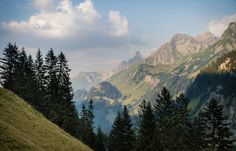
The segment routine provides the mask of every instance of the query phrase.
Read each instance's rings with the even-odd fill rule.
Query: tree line
[[[44,116],[73,136],[80,139],[86,144],[96,151],[152,151],[227,151],[231,149],[233,141],[232,137],[232,133],[227,122],[223,107],[218,101],[211,99],[202,110],[200,110],[196,116],[193,116],[187,106],[189,101],[182,93],[176,97],[171,96],[168,90],[165,87],[156,97],[153,104],[144,100],[140,105],[140,110],[138,116],[138,125],[134,127],[128,108],[124,106],[123,110],[118,113],[111,130],[108,136],[104,135],[100,127],[95,130],[95,128],[93,120],[95,116],[93,112],[94,105],[92,99],[87,106],[83,105],[80,113],[77,112],[72,101],[73,95],[73,91],[70,80],[70,70],[68,66],[68,61],[62,51],[59,55],[55,55],[53,49],[49,50],[44,59],[40,50],[38,50],[35,61],[30,54],[28,56],[24,49],[19,50],[16,44],[9,43],[3,51],[3,56],[0,60],[0,67],[1,85],[6,88],[12,91],[24,99],[37,110],[44,114]]]
[[[193,117],[187,107],[189,100],[182,94],[178,95],[174,100],[168,90],[164,87],[161,92],[157,97],[153,105],[149,102],[143,101],[140,105],[140,109],[138,119],[138,125],[137,129],[134,129],[126,106],[122,113],[119,112],[115,120],[111,131],[109,135],[109,143],[108,147],[109,151],[131,151],[135,150],[140,151],[228,151],[232,149],[233,138],[233,134],[227,122],[227,118],[224,114],[223,106],[214,99],[211,99],[201,111],[197,115]]]
[[[93,125],[92,121],[94,117],[92,111],[93,109],[92,100],[90,106],[84,108],[82,113],[78,114],[74,104],[72,101],[73,97],[73,93],[72,84],[70,81],[70,70],[68,65],[68,61],[65,56],[62,52],[57,55],[54,54],[54,50],[52,49],[49,50],[44,59],[40,48],[37,52],[36,56],[34,61],[31,55],[27,55],[27,54],[23,47],[20,51],[16,44],[9,43],[3,51],[3,56],[0,60],[0,80],[1,86],[12,91],[26,101],[45,116],[48,119],[73,136],[80,139],[88,145],[94,149],[99,147],[96,146],[102,146],[100,137],[103,137],[103,132],[99,128],[96,134],[93,130]]]

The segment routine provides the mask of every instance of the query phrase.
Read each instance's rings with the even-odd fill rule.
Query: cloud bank
[[[233,14],[228,16],[225,16],[217,20],[214,20],[210,21],[209,25],[208,26],[208,30],[215,35],[215,36],[220,37],[226,29],[228,27],[229,23],[234,22],[236,22],[236,13]]]
[[[145,40],[142,37],[142,33],[136,31],[130,28],[128,20],[122,13],[116,10],[110,10],[105,13],[100,13],[96,8],[92,0],[85,0],[73,5],[71,0],[33,0],[32,5],[37,11],[27,19],[19,21],[13,21],[1,22],[0,27],[1,41],[7,43],[10,41],[26,48],[33,48],[29,52],[35,51],[39,48],[44,51],[48,50],[52,48],[57,51],[62,51],[66,53],[72,65],[72,69],[89,70],[94,70],[103,68],[111,70],[111,64],[107,65],[108,62],[112,62],[112,60],[117,60],[124,57],[126,52],[132,50],[142,49],[142,46],[146,46]],[[89,59],[90,63],[87,62]]]

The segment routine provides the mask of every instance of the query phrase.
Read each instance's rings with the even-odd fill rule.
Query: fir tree
[[[226,124],[227,119],[224,114],[223,107],[223,106],[219,104],[216,100],[212,99],[208,102],[208,103],[204,111],[204,112],[206,119],[206,139],[207,147],[209,150],[216,151],[227,151],[231,149],[232,147],[232,141],[231,136],[232,138],[232,133],[227,123]]]
[[[193,147],[194,146],[192,150],[197,151],[203,151],[207,148],[206,137],[206,119],[205,115],[201,110],[194,119],[193,128],[193,134],[191,139],[193,143]]]
[[[0,67],[1,85],[5,88],[9,89],[10,90],[14,90],[15,83],[16,81],[15,79],[16,67],[18,63],[17,61],[19,53],[18,46],[17,48],[16,44],[12,45],[10,42],[5,49],[3,51],[3,58],[0,59]]]
[[[57,58],[54,54],[54,52],[51,48],[46,55],[45,59],[45,63],[44,68],[45,68],[46,90],[46,104],[47,108],[45,112],[46,112],[45,116],[53,122],[56,123],[60,122],[58,120],[58,112],[59,104],[58,100],[60,99],[58,95],[59,94],[58,89],[59,91],[59,82],[57,78]]]
[[[106,151],[105,144],[104,145],[105,140],[105,136],[103,132],[100,127],[97,128],[96,141],[95,150],[98,151]]]
[[[150,102],[146,103],[144,99],[141,105],[140,104],[141,111],[139,113],[139,121],[138,138],[138,145],[137,150],[143,151],[147,151],[150,150],[150,145],[151,147],[152,140],[156,125],[155,122],[155,118]]]
[[[154,112],[156,120],[156,127],[154,137],[152,144],[152,148],[156,150],[163,150],[161,149],[169,150],[173,150],[174,147],[175,149],[174,140],[173,138],[172,140],[172,135],[174,135],[176,123],[175,115],[175,111],[176,109],[174,105],[174,100],[172,100],[171,96],[168,90],[164,87],[161,92],[162,93],[158,94],[157,98],[155,101],[154,108]]]
[[[114,151],[130,151],[135,149],[135,136],[134,131],[132,127],[133,126],[131,120],[128,110],[126,106],[125,105],[122,113],[121,115],[118,111],[118,115],[117,118],[116,118],[109,136],[109,150]]]
[[[93,110],[93,103],[92,98],[89,102],[87,109],[84,104],[83,106],[82,104],[81,119],[81,123],[80,128],[79,128],[82,135],[81,136],[82,141],[93,149],[97,149],[95,148],[96,144],[96,138],[95,138],[96,136],[93,130],[94,127],[93,122],[94,117]]]
[[[73,97],[73,93],[72,84],[70,81],[70,79],[69,74],[70,70],[68,66],[67,60],[64,54],[61,52],[58,57],[57,62],[57,81],[59,82],[58,89],[58,93],[57,97],[60,98],[57,100],[58,104],[58,109],[57,107],[58,115],[58,125],[73,136],[77,136],[78,130],[77,132],[78,121],[78,117],[77,112],[74,105],[72,101]]]
[[[117,116],[113,124],[112,129],[109,135],[109,147],[108,145],[109,151],[123,151],[121,147],[123,139],[122,136],[123,130],[122,132],[123,127],[122,122],[122,118],[120,112],[118,112]]]
[[[45,88],[46,86],[46,82],[45,75],[44,62],[41,51],[39,48],[36,55],[36,59],[34,64],[35,76],[36,84],[35,84],[37,88],[36,93],[35,91],[36,99],[36,103],[38,107],[39,110],[44,114],[45,114],[46,103],[45,99],[47,98],[45,96],[46,92]]]
[[[191,150],[195,147],[193,144],[191,139],[193,134],[193,128],[190,117],[190,113],[188,109],[188,104],[189,102],[187,98],[181,93],[180,95],[176,97],[175,104],[175,113],[174,120],[175,125],[173,130],[172,139],[174,140],[173,144],[173,148],[177,151],[177,150],[182,151],[186,151]]]

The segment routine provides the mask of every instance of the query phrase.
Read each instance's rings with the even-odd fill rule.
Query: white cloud
[[[143,38],[141,33],[136,30],[129,30],[128,22],[127,18],[117,11],[111,11],[106,14],[102,13],[100,14],[94,5],[92,0],[85,0],[75,5],[69,0],[51,0],[54,2],[47,9],[45,4],[43,9],[41,8],[35,13],[25,20],[19,21],[0,22],[0,40],[3,45],[7,44],[9,41],[18,43],[17,45],[33,49],[30,52],[36,51],[39,47],[44,53],[52,47],[56,52],[63,51],[69,58],[71,66],[72,64],[73,73],[80,71],[89,71],[101,69],[110,70],[117,64],[117,60],[122,59],[127,54],[126,50],[133,50],[142,49],[147,46]],[[79,54],[79,59],[73,57]]]
[[[100,15],[95,8],[91,0],[86,0],[78,5],[77,6],[73,6],[71,1],[69,0],[60,0],[53,12],[49,10],[47,11],[40,11],[40,12],[33,15],[27,20],[29,21],[21,21],[19,22],[15,21],[11,21],[7,23],[2,23],[3,27],[4,28],[11,31],[23,33],[29,33],[33,35],[40,36],[48,38],[64,38],[70,36],[74,34],[80,34],[80,31],[86,31],[86,29],[91,29],[91,26],[95,26],[92,24],[98,19],[100,19]],[[47,5],[42,2],[41,2],[40,6],[45,6]]]
[[[229,23],[234,22],[236,22],[236,13],[228,16],[224,16],[223,18],[216,20],[214,20],[210,21],[209,25],[208,26],[208,30],[215,35],[215,36],[220,37],[226,29],[228,27]]]
[[[129,30],[128,23],[128,21],[125,16],[122,16],[119,11],[110,11],[109,14],[109,21],[111,25],[110,33],[113,35],[118,36],[122,36],[127,34]]]
[[[43,37],[48,38],[61,38],[70,37],[76,35],[86,34],[86,32],[96,32],[100,33],[107,34],[106,36],[110,35],[116,37],[120,37],[128,35],[129,29],[128,21],[125,16],[121,15],[119,11],[109,11],[108,18],[108,24],[106,19],[102,18],[100,14],[96,9],[93,4],[92,0],[86,0],[82,2],[77,5],[73,6],[71,0],[61,0],[56,4],[55,9],[49,9],[46,11],[40,11],[31,16],[27,21],[14,21],[6,22],[2,23],[2,27],[7,30],[20,33],[27,33],[30,35]],[[34,5],[36,5],[41,8],[46,8],[49,4],[50,0],[46,2],[43,0],[42,1],[38,0],[39,1],[34,1]]]
[[[44,9],[48,8],[51,3],[52,5],[53,0],[33,0],[32,3],[33,6],[39,9]]]

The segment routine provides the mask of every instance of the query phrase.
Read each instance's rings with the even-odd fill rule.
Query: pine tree
[[[122,118],[120,112],[118,112],[117,116],[113,124],[112,129],[109,135],[109,147],[108,145],[109,151],[123,151],[122,147],[121,147],[123,139],[122,136],[123,130],[122,132],[123,127]]]
[[[16,79],[15,85],[13,89],[14,92],[21,97],[26,100],[32,105],[32,102],[29,101],[28,98],[24,97],[27,95],[27,87],[28,85],[26,84],[27,80],[26,76],[27,60],[27,58],[28,60],[27,55],[23,47],[22,50],[18,52],[19,54],[17,59],[17,63],[15,71],[15,81]]]
[[[25,74],[26,80],[27,80],[25,84],[27,88],[26,89],[27,94],[26,94],[25,98],[31,102],[32,102],[32,104],[37,110],[38,106],[36,99],[37,99],[37,98],[35,94],[37,90],[35,75],[34,64],[34,62],[31,55],[30,54],[27,58],[27,61],[25,70]]]
[[[17,62],[18,57],[19,53],[18,46],[17,48],[16,44],[12,45],[10,42],[5,49],[3,51],[3,58],[0,59],[0,71],[1,81],[0,79],[1,85],[5,88],[6,88],[10,90],[14,90],[16,80],[15,79],[16,67],[18,63]]]
[[[195,147],[193,144],[191,139],[193,135],[193,128],[190,117],[190,112],[188,109],[188,104],[189,102],[187,98],[181,93],[180,95],[176,97],[175,102],[175,117],[174,115],[175,126],[174,126],[172,139],[174,140],[173,143],[173,148],[177,151],[186,151],[191,150]]]
[[[174,100],[172,100],[171,96],[168,90],[164,87],[161,92],[162,93],[158,94],[157,98],[155,101],[154,108],[154,112],[156,120],[156,127],[154,137],[152,144],[152,148],[156,150],[163,150],[161,149],[168,150],[173,150],[174,147],[175,149],[174,140],[172,137],[175,132],[176,121],[175,116],[175,111],[176,109],[174,104]]]
[[[195,146],[191,149],[194,151],[203,151],[207,148],[207,144],[205,138],[206,140],[206,119],[205,115],[201,110],[196,116],[194,119],[193,128],[193,134],[191,139],[193,143],[193,146]]]
[[[59,104],[58,100],[60,99],[58,95],[59,94],[58,89],[59,91],[59,82],[57,78],[57,58],[54,54],[54,52],[51,48],[46,55],[45,59],[45,63],[44,68],[45,68],[46,90],[46,104],[47,108],[45,112],[46,117],[52,121],[52,122],[56,123],[60,122],[58,120],[58,112]]]
[[[216,151],[229,151],[232,147],[232,141],[231,136],[232,138],[232,133],[227,123],[226,124],[227,119],[224,114],[223,107],[223,106],[218,103],[215,99],[211,99],[208,103],[206,108],[205,108],[204,112],[206,119],[206,139],[207,147],[209,150]]]
[[[109,150],[114,151],[130,151],[135,149],[135,136],[134,131],[132,127],[133,126],[131,120],[128,110],[126,106],[125,105],[122,113],[121,115],[118,111],[118,115],[112,127],[112,129],[109,136]]]
[[[82,141],[93,149],[97,149],[95,148],[96,144],[96,135],[93,130],[94,127],[93,122],[94,116],[93,111],[93,107],[94,107],[92,99],[89,102],[87,109],[84,104],[83,106],[82,104],[81,119],[79,131],[81,132],[81,137]]]
[[[104,145],[105,139],[105,135],[101,129],[100,127],[97,128],[96,141],[95,150],[98,151],[106,151],[105,144]]]
[[[77,112],[74,105],[72,101],[73,97],[73,93],[72,84],[70,81],[70,77],[69,76],[70,70],[68,66],[68,62],[64,54],[61,52],[58,57],[57,60],[57,80],[59,84],[57,87],[58,87],[58,95],[57,93],[58,101],[57,99],[58,107],[57,109],[58,113],[58,125],[73,136],[77,136],[78,134],[77,128],[78,124],[78,117]]]
[[[44,62],[41,51],[39,48],[36,55],[36,59],[34,63],[35,78],[36,82],[35,84],[37,88],[36,92],[35,93],[36,99],[36,103],[38,107],[39,111],[41,111],[44,115],[45,113],[46,104],[45,100],[46,98],[45,96],[46,92],[45,88],[46,86],[45,71],[44,66]]]
[[[143,151],[147,151],[150,150],[150,145],[151,147],[152,140],[156,125],[155,122],[155,118],[150,102],[146,103],[146,102],[144,99],[141,105],[140,104],[141,111],[139,113],[139,121],[138,138],[138,145],[137,150]]]
[[[24,99],[33,106],[36,107],[35,100],[36,99],[35,94],[36,89],[35,84],[35,76],[32,56],[30,54],[28,57],[23,47],[22,49],[23,50],[19,52],[18,63],[16,67],[16,74],[15,78],[16,80],[16,84],[13,91],[17,94]]]

